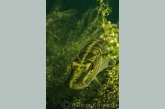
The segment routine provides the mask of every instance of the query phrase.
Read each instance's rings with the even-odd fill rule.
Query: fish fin
[[[95,79],[94,77],[95,81],[100,85],[101,88],[102,85],[99,80],[95,77]]]

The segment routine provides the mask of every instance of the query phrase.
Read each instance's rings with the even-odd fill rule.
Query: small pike
[[[71,73],[67,81],[68,85],[71,89],[83,89],[89,85],[96,77],[98,73],[102,71],[104,69],[108,67],[108,64],[110,60],[110,58],[106,56],[103,56],[108,53],[109,53],[108,49],[106,49],[106,43],[105,41],[101,39],[98,39],[93,41],[83,48],[82,50],[74,60],[72,61],[71,66]]]

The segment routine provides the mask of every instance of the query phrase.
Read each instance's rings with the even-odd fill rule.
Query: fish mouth
[[[81,83],[76,83],[72,81],[68,81],[68,80],[64,82],[67,87],[71,89],[78,90],[85,89],[83,88],[87,87],[84,83],[84,85]]]
[[[72,85],[68,86],[72,89],[79,90],[83,89],[87,87],[87,85],[83,85],[76,83],[74,84],[71,86]]]
[[[69,86],[70,89],[80,90],[85,88],[89,85],[85,84],[84,84],[80,82],[81,83],[75,83],[77,82],[70,81]]]

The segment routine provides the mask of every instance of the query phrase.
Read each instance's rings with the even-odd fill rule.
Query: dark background
[[[97,0],[46,0],[46,14],[48,14],[52,12],[55,6],[59,3],[63,6],[62,7],[60,11],[62,11],[72,9],[76,9],[78,13],[77,16],[77,18],[80,18],[81,14],[85,12],[86,12],[86,10],[92,7],[93,8],[95,8],[97,5]],[[107,15],[107,20],[109,20],[113,23],[117,23],[119,20],[119,0],[105,0],[102,2],[109,4],[109,5],[112,9],[112,11],[110,15],[108,17]]]

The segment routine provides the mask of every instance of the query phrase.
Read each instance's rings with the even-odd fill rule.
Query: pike
[[[72,89],[76,89],[76,90],[80,89],[84,89],[84,88],[89,86],[89,84],[95,79],[99,84],[99,82],[96,77],[100,71],[101,72],[104,69],[108,67],[108,64],[110,60],[110,57],[104,55],[109,53],[109,51],[106,47],[106,41],[100,38],[100,39],[95,40],[90,43],[82,49],[82,50],[77,56],[71,63],[71,73],[67,81],[68,86]]]

